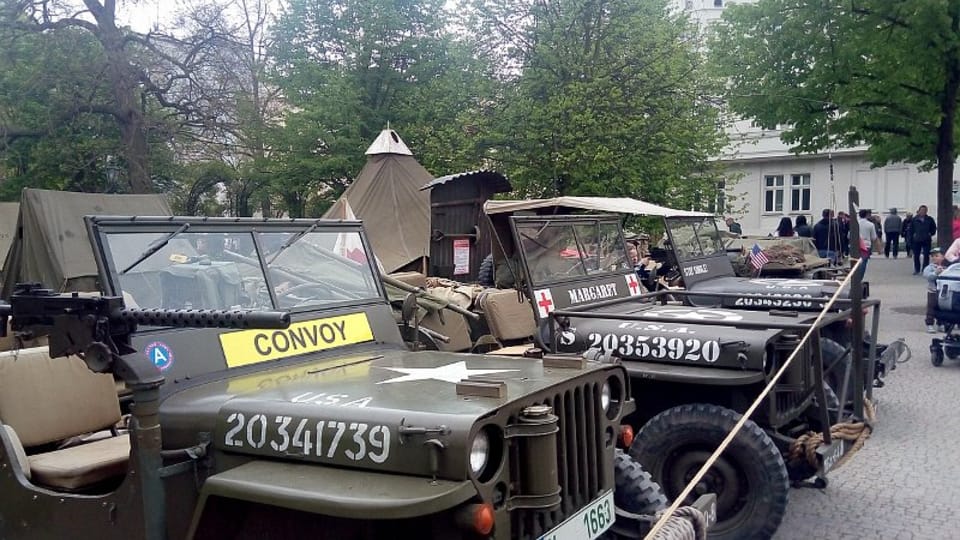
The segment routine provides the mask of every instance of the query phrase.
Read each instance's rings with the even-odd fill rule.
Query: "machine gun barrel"
[[[124,321],[147,326],[177,327],[236,328],[282,329],[288,327],[290,323],[290,313],[271,311],[227,310],[188,309],[179,310],[169,309],[124,309],[119,312],[118,318]]]

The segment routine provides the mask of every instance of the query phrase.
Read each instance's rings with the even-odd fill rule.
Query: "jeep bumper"
[[[369,519],[372,515],[382,519],[402,519],[432,514],[455,507],[476,495],[476,489],[470,481],[450,481],[304,464],[255,460],[207,478],[203,485],[188,537],[193,538],[208,499],[215,496],[337,517],[356,519]]]

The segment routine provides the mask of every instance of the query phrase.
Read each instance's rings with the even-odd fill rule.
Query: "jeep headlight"
[[[490,441],[486,430],[482,429],[475,435],[471,444],[469,459],[470,467],[474,475],[480,476],[489,461],[490,451]]]
[[[612,390],[609,382],[605,382],[602,387],[601,392],[601,405],[604,412],[608,412],[612,399]]]

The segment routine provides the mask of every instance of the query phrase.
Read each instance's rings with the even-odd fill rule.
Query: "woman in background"
[[[795,232],[793,228],[792,222],[790,218],[784,215],[781,219],[777,228],[775,232],[777,237],[795,237]]]
[[[803,237],[812,238],[813,234],[812,228],[808,225],[806,216],[802,215],[796,217],[795,227],[795,231],[798,237]]]

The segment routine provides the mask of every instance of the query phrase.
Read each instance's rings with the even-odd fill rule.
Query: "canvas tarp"
[[[611,213],[669,217],[705,217],[713,214],[673,209],[631,198],[623,197],[583,197],[565,196],[545,199],[513,200],[490,200],[485,203],[484,210],[487,214],[509,213],[543,208],[556,207]]]
[[[384,130],[367,152],[368,160],[356,179],[326,214],[324,218],[345,219],[346,211],[343,201],[347,201],[358,219],[362,220],[375,254],[386,272],[394,272],[429,255],[430,225],[430,195],[428,191],[421,191],[420,187],[433,180],[433,176],[422,167],[392,130]]]
[[[19,203],[13,202],[0,202],[0,278],[2,278],[4,261],[6,255],[12,242],[15,233],[19,210]]]
[[[49,288],[62,291],[96,291],[97,268],[83,219],[84,215],[131,215],[150,216],[173,215],[165,196],[157,195],[127,195],[97,194],[26,189],[22,191],[17,228],[18,233],[11,244],[4,266],[2,297],[8,298],[17,282],[39,282]]]

